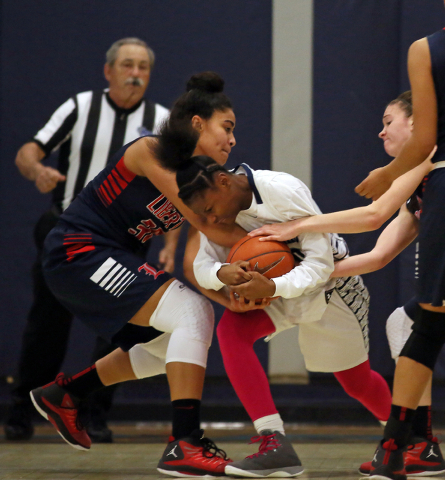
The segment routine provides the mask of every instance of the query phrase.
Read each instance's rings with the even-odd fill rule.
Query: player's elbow
[[[372,252],[372,260],[370,263],[371,268],[369,270],[370,272],[375,271],[382,269],[389,264],[394,257],[391,253],[383,252],[381,252],[377,250]]]
[[[373,231],[378,229],[384,224],[387,219],[383,212],[380,211],[375,208],[370,208],[366,214],[364,218],[364,231]]]

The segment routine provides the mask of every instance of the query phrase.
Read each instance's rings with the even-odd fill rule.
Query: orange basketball
[[[241,239],[232,247],[227,258],[227,263],[232,263],[239,260],[249,261],[251,268],[269,278],[273,278],[281,276],[287,273],[295,267],[295,259],[289,247],[285,243],[277,241],[266,241],[260,242],[258,237],[252,237],[246,236]]]

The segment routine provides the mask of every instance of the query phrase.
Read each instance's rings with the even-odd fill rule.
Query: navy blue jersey
[[[437,99],[438,116],[437,133],[437,150],[432,159],[433,164],[434,163],[445,160],[445,30],[441,30],[427,37],[430,51],[432,67],[432,74],[434,82]]]
[[[163,194],[145,177],[137,176],[126,168],[123,158],[125,151],[133,142],[121,148],[113,157],[107,167],[90,182],[61,216],[61,222],[67,224],[79,231],[84,231],[103,237],[119,246],[134,252],[147,248],[153,235],[161,235],[180,226],[184,221],[183,216]]]

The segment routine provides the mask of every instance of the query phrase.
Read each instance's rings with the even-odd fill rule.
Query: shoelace
[[[204,437],[200,439],[201,446],[202,445],[203,446],[203,450],[202,454],[207,458],[211,458],[218,457],[222,458],[224,460],[229,460],[225,451],[217,447],[214,442],[210,439],[206,437]]]
[[[397,450],[398,448],[393,439],[389,439],[391,440],[384,442],[382,446],[384,448],[382,449],[393,451]]]
[[[276,434],[271,434],[269,435],[261,435],[255,436],[251,438],[250,444],[256,443],[260,441],[262,442],[259,447],[259,451],[253,454],[248,456],[247,458],[253,458],[263,454],[268,451],[272,450],[281,446],[276,437]]]

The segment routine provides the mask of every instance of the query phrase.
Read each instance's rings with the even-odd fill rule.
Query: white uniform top
[[[331,240],[329,234],[305,233],[287,242],[295,256],[301,263],[288,273],[273,280],[276,285],[275,295],[282,298],[273,301],[265,310],[278,328],[276,333],[298,323],[314,322],[320,320],[326,310],[331,292],[335,286],[335,279],[328,279],[334,268],[334,261]],[[264,170],[253,171],[245,163],[235,169],[234,173],[247,175],[253,193],[251,206],[237,215],[236,222],[248,232],[265,224],[287,221],[306,216],[320,214],[319,210],[312,198],[309,190],[305,184],[289,174]],[[217,273],[227,257],[229,249],[217,245],[209,241],[205,235],[201,234],[200,248],[194,262],[194,273],[197,281],[203,288],[217,290],[221,289],[224,285],[217,277]]]

